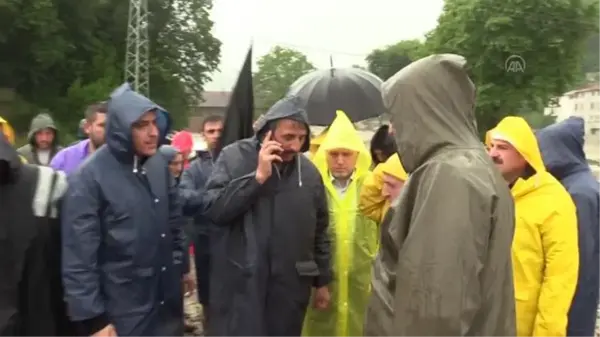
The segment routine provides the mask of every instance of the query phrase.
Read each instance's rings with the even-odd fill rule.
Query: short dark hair
[[[85,113],[85,119],[88,123],[92,123],[95,119],[97,114],[100,113],[107,113],[107,103],[105,102],[98,102],[90,105],[86,108]]]
[[[203,132],[207,124],[210,123],[220,122],[223,122],[223,117],[219,115],[209,115],[202,121],[202,125],[201,126]]]
[[[377,129],[372,138],[370,146],[370,150],[372,158],[373,163],[376,165],[380,164],[375,152],[377,150],[381,151],[384,158],[386,159],[393,155],[393,154],[397,152],[397,148],[395,140],[393,136],[389,132],[389,125],[383,125]]]

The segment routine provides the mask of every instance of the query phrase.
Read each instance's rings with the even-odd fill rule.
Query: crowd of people
[[[594,336],[599,289],[599,187],[584,157],[584,121],[576,116],[536,131],[520,116],[505,117],[480,140],[474,113],[476,91],[460,55],[430,55],[409,65],[385,82],[380,90],[392,121],[377,130],[368,149],[346,113],[338,111],[335,119],[321,134],[313,135],[301,99],[285,96],[255,122],[255,136],[235,142],[214,155],[224,126],[222,116],[207,116],[201,127],[207,149],[195,152],[193,136],[184,130],[175,134],[168,145],[169,119],[166,110],[133,90],[118,90],[106,101],[88,106],[82,126],[84,138],[61,149],[58,130],[48,113],[33,118],[26,146],[14,149],[15,133],[6,119],[0,119],[0,335],[182,336],[185,329],[183,294],[195,292],[203,307],[205,335],[303,336],[412,336]]]

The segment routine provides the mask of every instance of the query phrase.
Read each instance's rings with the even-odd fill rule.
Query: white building
[[[561,97],[559,98],[558,107],[549,107],[544,110],[545,114],[551,114],[555,115],[557,121],[561,121],[571,116],[578,116],[584,118],[586,125],[586,135],[590,136],[600,134],[600,87],[598,83],[594,83],[566,93]]]

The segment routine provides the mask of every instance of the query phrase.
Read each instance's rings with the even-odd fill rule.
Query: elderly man
[[[383,84],[383,101],[391,114],[399,156],[405,169],[410,175],[398,200],[393,217],[386,217],[381,226],[381,248],[374,266],[371,302],[367,312],[365,335],[490,336],[513,336],[515,332],[514,294],[510,253],[515,221],[513,204],[510,192],[480,142],[474,116],[475,88],[465,69],[466,60],[458,54],[430,55],[414,62],[397,73]]]
[[[328,200],[330,219],[329,227],[332,238],[332,247],[336,248],[333,254],[334,278],[330,286],[333,295],[329,308],[322,307],[315,301],[313,309],[309,309],[305,318],[303,336],[362,336],[364,316],[370,292],[371,265],[377,250],[378,238],[378,229],[375,223],[364,216],[358,210],[358,203],[361,186],[371,165],[371,157],[360,136],[346,115],[338,110],[336,118],[330,127],[326,137],[312,160],[319,170],[324,181]]]

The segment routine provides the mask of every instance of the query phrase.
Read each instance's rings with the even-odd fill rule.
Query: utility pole
[[[125,80],[129,82],[134,90],[146,96],[149,96],[149,50],[148,27],[148,7],[147,0],[130,0],[126,46]]]

